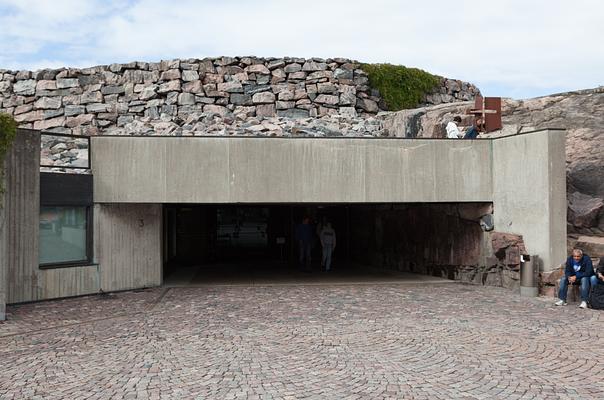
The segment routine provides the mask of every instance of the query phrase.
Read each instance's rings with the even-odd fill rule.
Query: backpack
[[[604,309],[604,284],[598,284],[593,287],[589,299],[590,306],[592,309],[596,309],[600,310]]]

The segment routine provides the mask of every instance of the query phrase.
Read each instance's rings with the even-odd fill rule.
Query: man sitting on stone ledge
[[[559,288],[559,300],[554,305],[561,306],[567,305],[566,298],[567,300],[568,285],[580,283],[581,290],[581,302],[579,307],[584,309],[587,308],[587,301],[589,297],[590,281],[594,276],[593,266],[590,257],[584,254],[582,250],[578,249],[573,249],[572,254],[566,261],[565,272],[565,276],[560,279]]]

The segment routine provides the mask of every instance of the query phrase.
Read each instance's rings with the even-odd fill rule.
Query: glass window
[[[87,244],[88,208],[79,206],[73,207],[50,207],[42,206],[40,209],[40,221],[39,230],[40,240],[39,261],[41,265],[74,262],[86,262],[88,258]]]

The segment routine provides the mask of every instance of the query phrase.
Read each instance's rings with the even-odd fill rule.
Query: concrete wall
[[[155,204],[97,204],[95,208],[95,251],[100,267],[100,288],[105,291],[113,291],[161,285],[162,277],[162,206]]]
[[[215,138],[142,137],[92,137],[92,161],[95,202],[118,203],[223,203],[326,202],[330,203],[351,202],[447,202],[492,201],[491,146],[489,141],[377,139]]]
[[[38,131],[19,130],[16,140],[6,159],[6,191],[0,211],[0,319],[4,318],[5,304],[97,293],[101,287],[105,290],[117,290],[159,285],[161,280],[161,205],[96,205],[94,215],[94,228],[95,260],[98,264],[84,266],[50,269],[39,269],[39,207],[40,202],[39,183],[40,136]]]
[[[3,280],[6,290],[7,303],[35,299],[38,295],[39,286],[38,267],[39,194],[39,175],[38,171],[40,152],[40,138],[38,132],[23,130],[19,130],[12,147],[6,156],[6,191],[4,195],[4,207],[2,211],[4,216],[4,224],[0,241],[0,247],[3,251],[0,255],[0,271],[5,271]]]
[[[94,265],[44,269],[38,269],[38,250],[27,247],[13,253],[16,269],[11,263],[7,303],[14,303],[73,296],[98,293],[100,289],[110,291],[156,286],[161,284],[162,261],[161,256],[161,205],[149,205],[133,204],[123,205],[96,205],[94,211]],[[38,208],[30,211],[35,218],[27,224],[38,228]],[[37,244],[38,236],[37,231],[33,237],[27,237],[29,241]]]
[[[3,207],[0,213],[0,309],[4,297],[8,304],[98,292],[98,271],[96,266],[66,268],[47,270],[39,270],[39,218],[40,196],[39,190],[40,136],[38,131],[19,130],[13,146],[6,159],[6,190]]]
[[[4,276],[0,283],[0,299],[3,285],[7,304],[99,292],[98,266],[89,266],[43,270],[39,269],[39,218],[40,196],[39,190],[40,136],[38,131],[19,130],[14,145],[7,157],[6,190],[2,212],[4,220],[0,216],[0,252],[0,277]]]
[[[523,235],[528,252],[539,256],[543,262],[543,271],[550,271],[563,262],[566,256],[566,215],[565,130],[544,130],[533,133],[500,138],[493,141],[493,194],[495,227],[496,231]]]
[[[8,290],[7,279],[8,275],[7,250],[7,233],[8,231],[6,219],[6,197],[4,194],[0,194],[0,268],[0,321],[5,320],[6,316],[6,305],[8,294]],[[3,184],[3,187],[6,187],[6,180],[4,174],[0,179]],[[4,171],[7,164],[4,160],[0,166]]]
[[[100,265],[89,265],[85,266],[39,270],[38,271],[39,280],[38,285],[39,290],[37,298],[32,299],[18,300],[20,301],[49,299],[98,293],[99,289],[99,282],[100,278],[99,273]]]

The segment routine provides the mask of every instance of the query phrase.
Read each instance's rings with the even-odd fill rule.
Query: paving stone
[[[305,285],[211,286],[155,289],[8,306],[8,320],[0,324],[0,398],[15,399],[167,399],[171,398],[270,399],[504,399],[587,399],[603,398],[604,347],[596,345],[604,342],[604,312],[552,305],[550,300],[522,298],[505,289],[457,284],[325,284]],[[569,351],[569,343],[590,343],[589,351]]]

